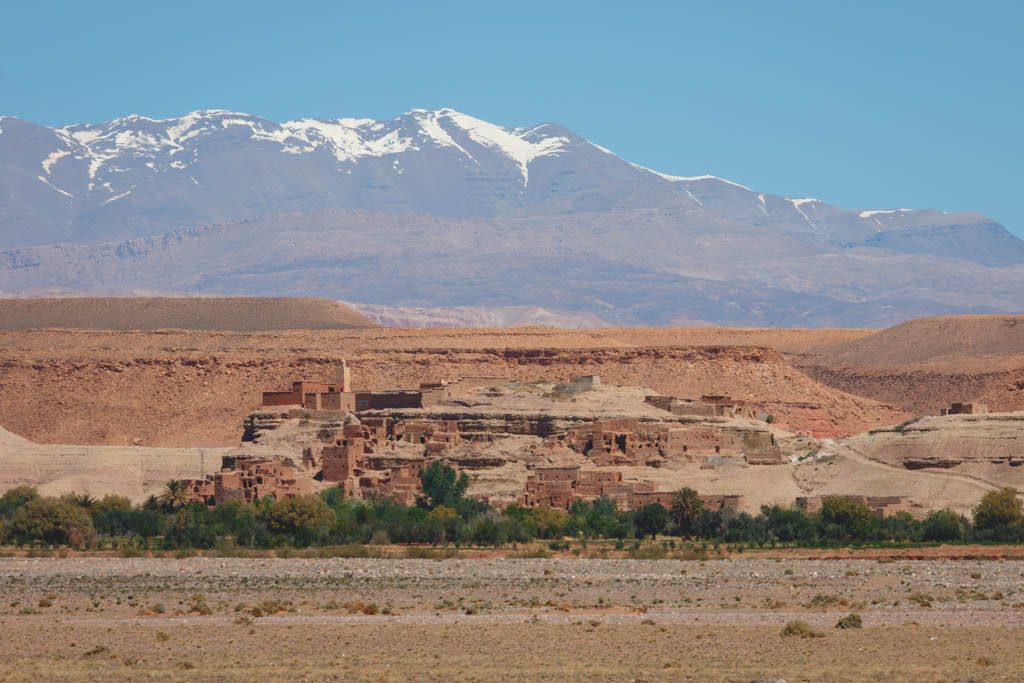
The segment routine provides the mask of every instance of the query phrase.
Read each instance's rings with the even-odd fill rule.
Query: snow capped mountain
[[[132,115],[104,123],[49,128],[13,117],[0,117],[0,289],[39,287],[163,289],[325,296],[398,307],[551,307],[563,311],[584,311],[603,320],[657,323],[682,318],[757,324],[837,324],[832,311],[844,311],[855,324],[888,323],[902,315],[942,313],[963,296],[980,312],[1024,309],[1013,288],[996,290],[972,283],[1024,269],[1024,243],[981,214],[902,209],[845,210],[817,199],[780,197],[710,175],[677,176],[637,165],[553,122],[522,128],[497,125],[451,109],[415,109],[390,120],[304,118],[282,123],[227,110],[201,110],[166,120]],[[942,285],[918,286],[915,271],[976,274],[950,292]],[[871,302],[882,301],[890,318],[875,318]]]
[[[555,155],[571,142],[565,135],[545,135],[541,125],[527,129],[502,127],[449,109],[437,111],[416,109],[390,121],[350,118],[328,120],[306,119],[277,123],[251,115],[221,110],[200,110],[172,119],[154,119],[133,115],[99,125],[81,124],[53,129],[58,147],[40,162],[44,174],[49,177],[60,160],[85,162],[89,180],[106,177],[144,167],[154,174],[171,169],[185,169],[197,165],[204,146],[226,137],[241,138],[257,144],[264,143],[282,153],[298,155],[326,152],[340,163],[356,164],[361,158],[397,156],[405,152],[445,147],[458,151],[469,162],[479,164],[480,147],[503,156],[520,169],[523,185],[528,184],[530,163],[539,157]],[[113,193],[108,181],[101,185]],[[88,189],[93,190],[98,183],[91,183]]]

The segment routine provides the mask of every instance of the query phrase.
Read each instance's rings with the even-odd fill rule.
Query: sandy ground
[[[646,561],[570,559],[392,560],[240,559],[236,558],[126,559],[84,557],[60,559],[0,558],[0,676],[6,679],[173,680],[549,680],[558,679],[637,680],[1017,680],[1024,658],[1018,645],[1024,633],[1024,565],[1017,561],[946,560],[942,561],[741,559],[706,561]],[[824,634],[816,638],[782,637],[782,625],[799,617]],[[851,611],[863,616],[864,629],[838,630],[833,625]]]

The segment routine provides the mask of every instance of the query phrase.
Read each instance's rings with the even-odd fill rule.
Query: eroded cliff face
[[[240,439],[239,424],[260,405],[261,391],[290,386],[294,379],[331,377],[341,358],[349,360],[355,390],[380,390],[463,376],[506,376],[517,381],[564,380],[575,374],[601,374],[609,383],[647,387],[666,395],[695,398],[705,394],[726,394],[756,403],[773,415],[777,425],[823,437],[851,435],[873,427],[901,422],[912,415],[887,405],[832,389],[816,382],[783,360],[777,351],[760,346],[679,346],[672,335],[693,334],[687,330],[577,331],[532,328],[521,330],[390,330],[253,333],[159,331],[155,332],[112,332],[77,330],[52,330],[0,333],[0,425],[37,442],[158,446],[234,446]],[[757,337],[736,336],[751,345]]]
[[[960,415],[925,417],[895,426],[877,429],[842,441],[841,445],[860,457],[892,467],[926,474],[943,473],[953,478],[981,483],[988,487],[1014,486],[1024,491],[1024,412],[977,415]]]
[[[220,470],[222,458],[230,449],[224,448],[157,448],[122,446],[96,446],[36,444],[11,434],[0,428],[0,492],[22,485],[35,487],[44,495],[61,495],[72,491],[97,497],[114,494],[126,496],[138,504],[151,495],[158,494],[169,480],[204,476]]]

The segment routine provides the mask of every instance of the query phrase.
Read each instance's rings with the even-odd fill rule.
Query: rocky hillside
[[[936,415],[952,402],[977,400],[988,404],[993,411],[1010,412],[1024,409],[1024,316],[953,316],[909,321],[893,327],[833,344],[793,351],[786,357],[804,372],[822,383],[840,390],[896,405],[912,413]]]
[[[727,394],[757,402],[773,414],[777,425],[824,436],[855,434],[871,427],[902,422],[911,414],[876,401],[846,394],[817,383],[786,362],[777,351],[756,346],[757,330],[736,330],[732,340],[741,346],[728,346],[729,330],[712,329],[702,338],[699,329],[650,330],[647,339],[643,330],[467,329],[399,330],[375,328],[358,330],[248,333],[168,331],[153,332],[67,331],[0,332],[0,413],[3,426],[40,442],[55,443],[230,446],[239,442],[244,415],[259,406],[261,391],[287,388],[294,379],[331,377],[340,358],[350,362],[354,389],[417,387],[419,382],[475,375],[507,376],[521,381],[564,380],[577,373],[598,373],[614,384],[649,387],[663,394],[692,397],[708,394]],[[821,341],[863,333],[768,330],[764,338],[800,348],[799,335]]]

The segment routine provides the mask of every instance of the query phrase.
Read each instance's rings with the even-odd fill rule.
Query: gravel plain
[[[0,558],[0,677],[237,680],[258,677],[274,680],[322,680],[340,676],[361,680],[544,678],[751,680],[965,680],[1019,679],[1023,659],[1018,644],[1024,635],[1024,562],[973,560],[721,560],[477,559],[473,560],[164,558],[16,558]],[[786,638],[779,635],[783,624],[801,618],[820,631],[821,638]],[[833,625],[851,611],[862,615],[864,629],[840,631]]]

